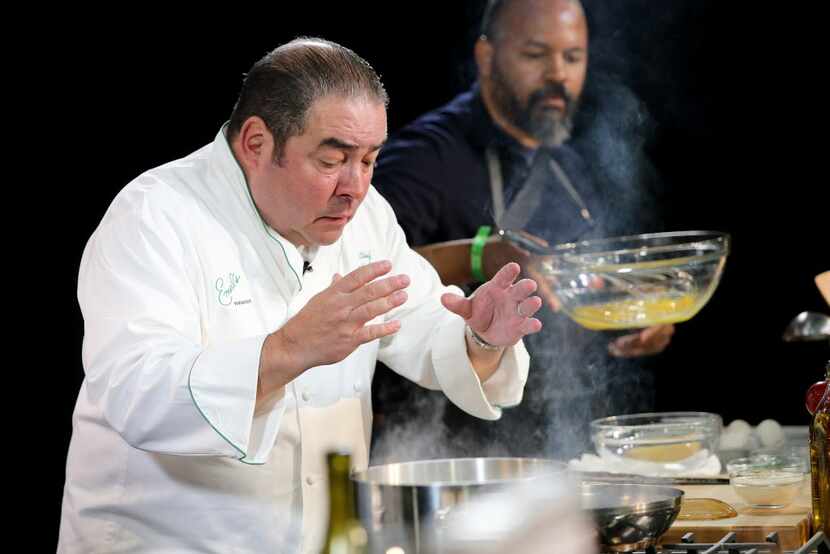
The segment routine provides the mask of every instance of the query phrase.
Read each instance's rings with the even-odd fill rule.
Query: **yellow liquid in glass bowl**
[[[698,441],[680,442],[673,444],[641,446],[636,446],[625,451],[623,455],[626,458],[645,461],[664,463],[678,462],[689,458],[698,452],[702,450],[702,444]]]
[[[653,325],[675,323],[688,320],[696,313],[698,304],[698,295],[692,294],[685,294],[668,297],[657,297],[633,298],[605,303],[580,306],[573,309],[569,315],[574,321],[586,328],[594,330],[610,330],[648,327]]]

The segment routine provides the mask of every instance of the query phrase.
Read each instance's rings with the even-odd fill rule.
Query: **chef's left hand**
[[[532,317],[542,305],[541,297],[531,295],[537,290],[537,283],[531,279],[523,279],[514,283],[521,270],[517,263],[508,263],[500,269],[492,279],[480,286],[469,299],[450,293],[442,295],[442,304],[450,311],[462,317],[473,331],[490,344],[505,347],[514,345],[525,335],[538,332],[542,326],[541,321]]]
[[[609,344],[608,348],[611,355],[625,358],[645,356],[659,353],[663,351],[668,345],[674,332],[674,325],[668,324],[649,327],[637,333],[623,336],[618,338]]]

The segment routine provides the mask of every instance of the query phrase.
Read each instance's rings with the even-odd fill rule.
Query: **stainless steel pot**
[[[369,534],[371,552],[385,553],[392,546],[400,546],[407,554],[441,552],[449,539],[447,533],[448,516],[453,508],[482,493],[494,492],[523,480],[564,472],[566,465],[553,460],[520,458],[463,458],[457,459],[418,461],[371,467],[364,471],[355,473],[352,478],[355,482],[359,515]]]
[[[608,552],[627,552],[644,549],[657,543],[660,537],[668,530],[680,511],[683,494],[682,490],[664,486],[633,484],[603,483],[582,483],[582,508],[592,515],[603,547]]]

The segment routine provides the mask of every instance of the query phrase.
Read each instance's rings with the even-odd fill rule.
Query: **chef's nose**
[[[337,192],[338,195],[345,196],[360,200],[366,193],[368,189],[370,176],[367,176],[361,169],[360,164],[346,164],[340,173],[338,181]]]

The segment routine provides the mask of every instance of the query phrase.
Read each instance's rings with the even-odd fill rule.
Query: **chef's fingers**
[[[537,290],[537,283],[532,279],[522,279],[510,287],[508,291],[508,298],[515,302],[520,302]]]
[[[360,287],[349,295],[348,302],[354,310],[361,306],[388,296],[396,291],[401,290],[409,286],[411,280],[405,273],[380,279],[378,279]]]
[[[542,326],[541,321],[535,318],[529,318],[524,320],[521,324],[519,328],[523,336],[536,333],[541,330]]]
[[[336,290],[343,293],[350,293],[379,277],[388,273],[391,269],[391,262],[387,260],[382,260],[364,265],[346,275],[333,284]]]
[[[542,276],[535,268],[528,268],[527,273],[537,284],[537,292],[552,311],[557,311],[561,308],[561,304],[552,287],[551,280]]]
[[[506,289],[511,286],[521,271],[520,265],[514,262],[511,262],[504,265],[494,276],[489,282],[501,289]]]
[[[451,293],[446,293],[441,296],[441,301],[445,308],[466,320],[472,317],[472,301],[459,295]]]
[[[355,320],[362,325],[378,316],[382,315],[405,303],[408,297],[406,291],[400,290],[395,290],[387,295],[359,306],[353,310],[350,316]]]
[[[397,320],[390,321],[380,324],[366,325],[359,329],[356,334],[356,338],[361,344],[365,344],[374,340],[391,335],[400,330],[402,324]]]
[[[538,296],[532,296],[527,298],[518,304],[517,309],[518,314],[522,317],[529,318],[533,316],[538,311],[542,305],[542,299]]]

